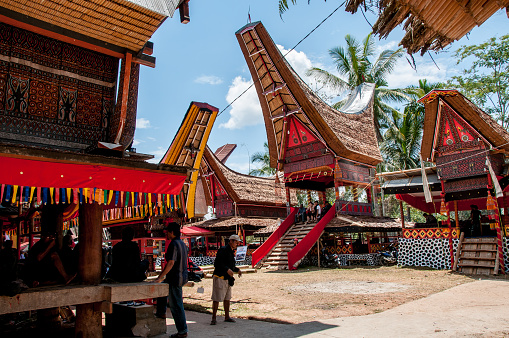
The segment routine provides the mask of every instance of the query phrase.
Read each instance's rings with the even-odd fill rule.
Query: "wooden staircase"
[[[299,241],[306,236],[309,232],[317,223],[309,223],[307,224],[295,224],[291,227],[274,247],[272,251],[262,260],[259,266],[264,267],[269,269],[278,270],[288,269],[288,253],[294,246],[294,240],[296,237]]]
[[[464,238],[464,233],[461,233],[460,240],[453,267],[453,271],[459,270],[460,272],[468,274],[489,275],[494,275],[498,274],[499,268],[499,257],[496,237],[476,238]]]

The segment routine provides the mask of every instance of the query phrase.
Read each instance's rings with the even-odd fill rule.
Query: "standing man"
[[[178,332],[169,337],[187,337],[188,328],[187,327],[183,301],[182,286],[188,282],[187,262],[188,258],[187,249],[184,243],[180,238],[180,225],[174,222],[170,222],[165,228],[167,240],[171,240],[165,255],[166,264],[160,275],[155,281],[157,284],[163,281],[169,284],[169,306]],[[157,299],[157,305],[156,316],[166,319],[166,309],[167,297],[161,297]]]
[[[219,302],[223,302],[225,314],[225,322],[230,322],[235,323],[234,319],[230,317],[229,311],[230,309],[231,289],[234,283],[234,272],[238,273],[238,276],[241,277],[242,273],[240,269],[235,266],[235,259],[234,252],[241,241],[239,235],[231,235],[229,238],[229,243],[218,250],[214,263],[212,299],[213,303],[212,310],[213,311],[212,316],[211,325],[217,325],[216,316],[219,305]]]

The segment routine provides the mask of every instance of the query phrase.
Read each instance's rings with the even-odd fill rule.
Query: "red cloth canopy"
[[[199,227],[193,226],[188,226],[190,227],[185,227],[181,229],[181,235],[187,237],[207,236],[210,236],[216,234],[213,232]]]
[[[0,156],[1,165],[0,170],[1,183],[10,185],[40,187],[71,188],[95,188],[109,190],[178,195],[179,194],[186,178],[186,174],[169,172],[161,170],[139,169],[141,168],[131,169],[111,165],[78,163],[43,159],[28,159],[4,156]]]

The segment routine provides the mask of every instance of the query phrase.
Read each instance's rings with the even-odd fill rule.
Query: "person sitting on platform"
[[[332,208],[331,204],[327,201],[326,201],[322,209],[322,215],[328,214],[326,213]]]
[[[3,247],[0,253],[0,295],[5,295],[12,296],[18,293],[13,290],[13,283],[17,278],[17,265],[18,261],[17,256],[17,251],[11,247],[13,246],[13,240],[7,240],[3,243]]]
[[[134,237],[134,230],[130,227],[125,227],[122,231],[122,241],[114,245],[112,251],[112,264],[106,276],[118,282],[130,283],[131,282],[140,282],[146,279],[145,273],[148,268],[148,261],[144,260],[142,261],[139,247],[137,243],[133,241]]]
[[[295,223],[296,223],[300,221],[305,222],[306,220],[306,207],[305,209],[301,203],[300,206],[295,217]]]
[[[40,285],[53,285],[63,281],[67,285],[76,277],[76,273],[72,274],[68,274],[65,269],[57,250],[55,238],[56,234],[54,232],[46,231],[41,232],[41,239],[30,248],[25,268],[25,281],[29,287],[36,287]]]
[[[426,221],[424,222],[427,224],[431,224],[436,226],[438,224],[437,220],[432,214],[424,213],[423,214],[423,215]]]
[[[321,217],[321,207],[317,200],[316,202],[315,200],[314,208],[314,212],[315,220],[318,221]]]

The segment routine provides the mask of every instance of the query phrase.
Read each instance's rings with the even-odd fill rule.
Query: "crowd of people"
[[[317,222],[328,212],[330,208],[332,208],[331,204],[327,201],[321,204],[317,201],[313,202],[315,203],[309,202],[306,209],[303,204],[300,204],[297,213],[295,217],[295,221],[296,223],[300,222],[307,223]]]

